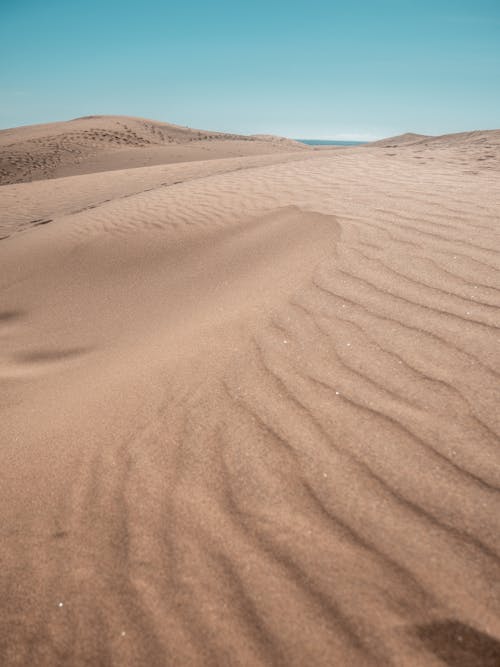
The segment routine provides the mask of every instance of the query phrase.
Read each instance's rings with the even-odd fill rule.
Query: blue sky
[[[66,119],[84,115],[101,114],[136,115],[200,128],[249,133],[266,132],[304,138],[372,138],[412,131],[431,134],[500,127],[500,0],[247,0],[176,0],[84,0],[0,0],[0,128]]]

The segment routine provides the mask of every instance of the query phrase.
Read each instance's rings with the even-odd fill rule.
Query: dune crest
[[[162,122],[123,116],[88,116],[68,121],[0,130],[0,185],[57,177],[165,163],[292,151],[308,150],[307,146],[289,139],[267,135],[252,136],[200,130]]]

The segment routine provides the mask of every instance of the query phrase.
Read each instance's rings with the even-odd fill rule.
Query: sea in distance
[[[346,146],[350,146],[361,145],[368,142],[356,141],[349,141],[331,140],[309,139],[297,139],[295,140],[308,145],[327,145]]]

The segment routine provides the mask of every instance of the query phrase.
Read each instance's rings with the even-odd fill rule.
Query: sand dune
[[[500,435],[499,159],[489,158],[498,133],[482,133],[477,142],[464,137],[420,144],[243,157],[136,168],[1,186],[0,295],[1,471],[0,656],[4,665],[304,665],[491,666],[500,664]]]
[[[124,116],[91,116],[62,122],[0,130],[0,184],[27,182],[35,180],[150,165],[271,153],[309,150],[307,146],[289,139],[268,135],[248,136],[194,129],[171,124]]]
[[[434,136],[430,136],[408,133],[374,142],[368,145],[370,147],[379,146],[385,148],[397,147],[399,148],[406,147],[413,150],[429,146],[433,148],[457,148],[468,153],[470,149],[478,149],[483,152],[483,159],[494,158],[497,164],[500,156],[500,130],[491,130],[489,131],[475,131]],[[488,152],[493,152],[493,155],[487,155]]]
[[[371,147],[376,146],[389,147],[393,147],[406,145],[410,145],[427,140],[433,138],[428,135],[424,135],[412,133],[406,133],[404,134],[382,139],[377,141],[372,142],[368,145]]]

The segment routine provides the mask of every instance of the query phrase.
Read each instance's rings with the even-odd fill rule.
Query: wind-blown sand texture
[[[117,170],[0,187],[0,296],[1,480],[0,661],[1,665],[213,665],[494,667],[500,664],[500,391],[499,132],[460,136],[334,150],[251,156]]]
[[[160,164],[291,151],[309,151],[309,147],[289,139],[267,135],[246,136],[192,129],[171,124],[123,116],[91,116],[62,122],[0,130],[0,184],[27,182],[34,180]]]

